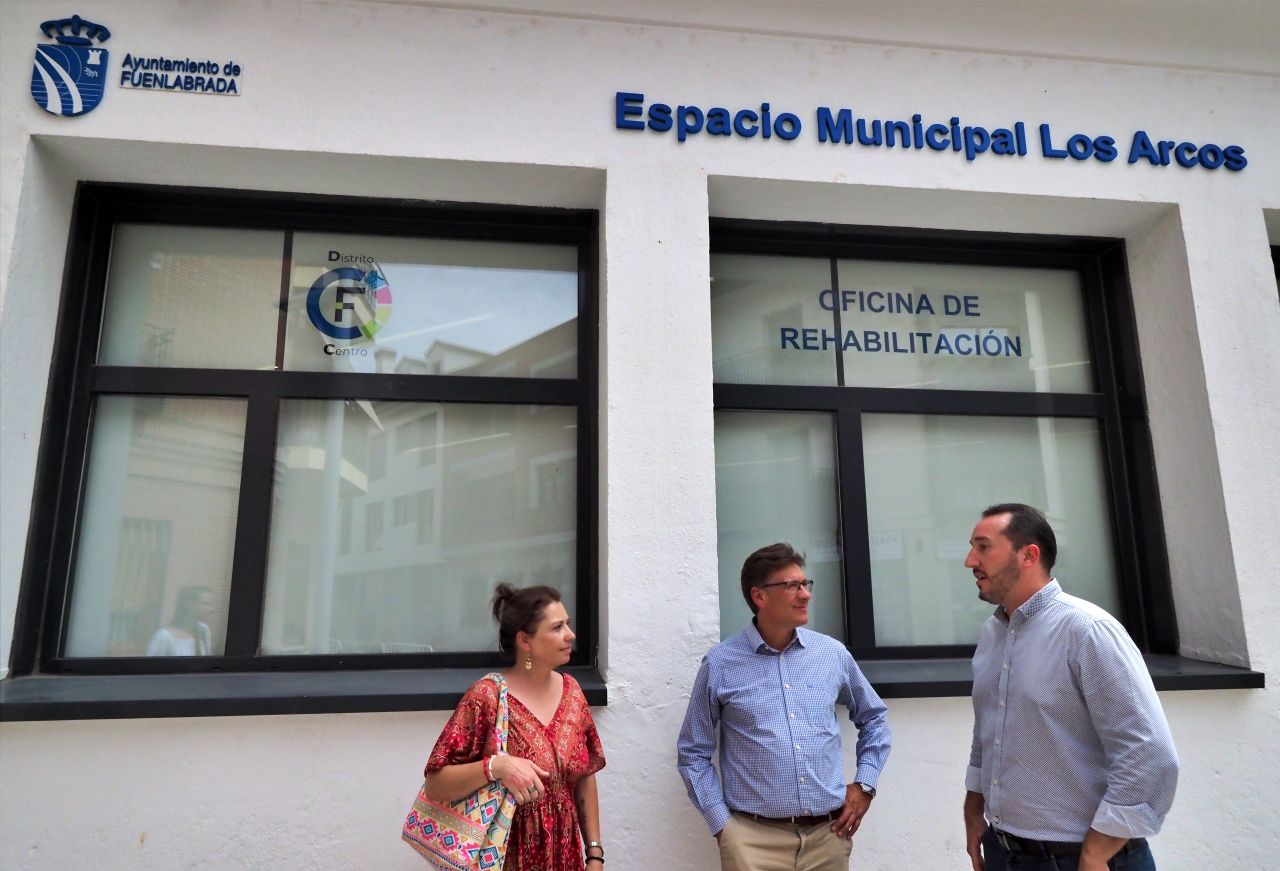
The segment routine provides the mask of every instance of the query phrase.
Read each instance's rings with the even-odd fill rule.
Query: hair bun
[[[501,623],[501,618],[502,612],[507,604],[516,595],[516,591],[510,584],[504,583],[498,583],[495,587],[492,602],[492,614],[495,620]]]

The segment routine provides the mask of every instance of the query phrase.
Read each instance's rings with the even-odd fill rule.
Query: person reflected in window
[[[425,768],[427,797],[441,802],[457,801],[494,779],[510,790],[517,803],[507,847],[504,871],[604,871],[604,861],[595,773],[606,765],[602,746],[584,694],[574,677],[554,670],[569,661],[575,636],[557,590],[543,585],[517,589],[499,583],[492,602],[492,612],[499,625],[499,648],[516,662],[502,673],[508,688],[509,725],[507,755],[496,755],[495,722],[500,688],[493,680],[481,679],[468,689],[439,737]]]
[[[204,656],[212,654],[210,628],[209,623],[215,608],[213,593],[203,586],[188,586],[179,590],[171,622],[157,630],[150,640],[146,652],[146,656]]]
[[[745,560],[741,573],[742,593],[755,617],[742,631],[709,650],[696,676],[677,744],[678,767],[690,797],[718,843],[722,871],[784,871],[848,869],[853,838],[868,811],[892,745],[886,707],[841,641],[807,629],[814,581],[806,576],[804,555],[782,542],[758,549]],[[855,772],[848,782],[836,707],[845,705],[858,731]],[[719,772],[712,763],[718,746]]]
[[[963,811],[969,856],[974,871],[1155,871],[1156,865],[1146,838],[1157,833],[1172,805],[1180,767],[1169,728],[1143,657],[1121,624],[1103,609],[1065,592],[1052,575],[1057,553],[1056,535],[1040,510],[1015,502],[988,507],[973,531],[965,566],[973,572],[979,598],[997,607],[983,625],[972,664],[975,720]]]

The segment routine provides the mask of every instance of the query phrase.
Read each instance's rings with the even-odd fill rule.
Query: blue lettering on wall
[[[904,118],[860,118],[851,107],[817,106],[813,113],[816,141],[822,144],[962,154],[967,162],[1007,157],[1024,159],[1029,153],[1026,121],[1017,120],[1005,126],[963,123],[957,114],[945,122],[916,113]],[[775,110],[767,101],[748,107],[712,106],[706,109],[694,103],[647,102],[645,93],[616,91],[614,104],[615,126],[617,130],[663,134],[674,131],[676,144],[703,137],[774,139],[789,143],[800,138],[804,128],[799,113]],[[1127,156],[1127,164],[1143,163],[1156,167],[1177,166],[1188,169],[1241,171],[1248,165],[1244,147],[1237,145],[1198,144],[1174,139],[1154,140],[1142,129],[1134,132]],[[1096,161],[1107,165],[1121,156],[1116,137],[1085,132],[1056,133],[1047,122],[1037,125],[1041,157],[1068,162]]]

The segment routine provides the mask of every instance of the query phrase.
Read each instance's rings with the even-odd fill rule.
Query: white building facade
[[[1274,54],[1280,14],[1248,4],[1027,4],[428,2],[93,2],[78,7],[4,0],[0,152],[0,860],[6,868],[418,868],[397,832],[430,749],[462,687],[499,661],[485,602],[496,581],[557,585],[581,631],[572,669],[587,690],[609,762],[599,777],[605,840],[613,869],[716,868],[715,849],[675,770],[675,739],[701,655],[747,619],[735,578],[748,551],[783,538],[809,553],[816,628],[844,639],[887,701],[895,746],[852,858],[859,869],[967,868],[960,806],[972,724],[966,662],[984,614],[962,564],[971,525],[991,502],[1028,501],[1043,506],[1061,535],[1060,580],[1121,617],[1149,659],[1183,764],[1176,803],[1153,847],[1163,870],[1267,867],[1280,844],[1276,592],[1280,365],[1280,67]]]

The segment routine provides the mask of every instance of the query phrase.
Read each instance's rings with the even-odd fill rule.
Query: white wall
[[[0,650],[10,648],[73,185],[84,179],[600,208],[602,219],[601,535],[603,648],[611,704],[596,711],[610,763],[601,777],[605,834],[613,870],[714,867],[712,843],[688,805],[674,767],[674,740],[699,656],[718,638],[707,223],[708,215],[1118,236],[1127,239],[1183,651],[1274,673],[1280,668],[1279,596],[1269,576],[1280,558],[1273,513],[1280,502],[1279,310],[1262,210],[1280,208],[1280,86],[1273,75],[1205,71],[1238,68],[1227,59],[1195,68],[1034,57],[1035,23],[1008,35],[1009,54],[912,48],[935,38],[859,41],[856,34],[796,36],[784,10],[737,30],[722,3],[704,28],[643,24],[670,11],[666,4],[628,3],[626,13],[583,18],[563,3],[547,16],[400,3],[94,2],[77,11],[112,28],[112,69],[126,53],[233,57],[244,66],[245,95],[234,98],[109,89],[101,107],[79,120],[48,117],[27,98],[31,50],[40,20],[64,12],[41,2],[3,2],[0,84]],[[0,865],[32,868],[421,867],[395,831],[445,714],[441,713],[4,724],[0,729]],[[1280,695],[1274,689],[1163,694],[1185,767],[1179,797],[1156,847],[1163,869],[1265,867],[1277,845]],[[818,144],[811,111],[823,104],[875,118],[951,117],[996,127],[1016,120],[1125,139],[1137,127],[1170,138],[1243,144],[1252,163],[1243,173],[1025,159],[1001,160]],[[970,725],[967,699],[891,700],[895,748],[871,816],[855,844],[857,868],[965,868],[959,812]],[[614,91],[644,91],[650,100],[796,111],[808,128],[797,142],[691,139],[614,130]],[[823,33],[809,3],[805,33]]]

